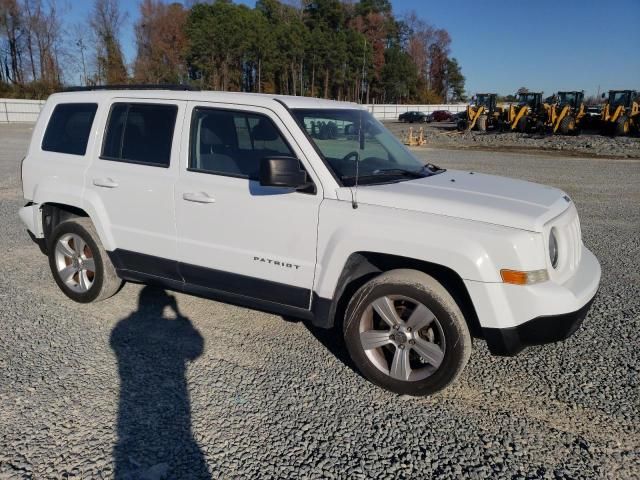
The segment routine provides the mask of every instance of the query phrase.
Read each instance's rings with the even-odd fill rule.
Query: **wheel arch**
[[[359,251],[351,254],[347,259],[339,276],[332,299],[325,299],[318,296],[314,293],[313,305],[314,325],[325,328],[330,328],[341,325],[349,300],[358,289],[368,281],[384,272],[397,269],[406,268],[420,271],[434,277],[451,294],[461,310],[467,323],[469,330],[473,336],[481,336],[481,330],[477,314],[471,298],[462,278],[452,269],[443,265],[422,260],[391,254],[368,251]]]
[[[42,227],[44,235],[44,242],[45,248],[48,248],[49,239],[54,229],[62,222],[75,218],[89,218],[95,227],[100,240],[108,251],[104,230],[101,225],[96,220],[96,215],[83,208],[65,203],[53,201],[46,201],[40,204],[42,223]]]

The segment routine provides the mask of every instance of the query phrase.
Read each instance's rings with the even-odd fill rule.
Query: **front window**
[[[531,107],[535,107],[537,102],[536,101],[536,95],[534,94],[520,94],[520,99],[519,103],[528,105]]]
[[[628,100],[629,93],[627,92],[611,92],[609,102],[612,106],[616,106],[621,105],[625,106],[629,103]]]
[[[483,106],[487,108],[491,107],[490,106],[490,96],[486,95],[477,95],[477,97],[476,104],[479,106]]]
[[[365,110],[355,109],[296,109],[293,113],[338,179],[347,187],[355,184],[357,174],[359,184],[386,183],[428,176],[442,171],[425,164],[408,151],[386,128]]]
[[[559,92],[558,97],[559,97],[558,102],[559,104],[563,105],[567,104],[572,105],[576,105],[576,94],[572,92]]]

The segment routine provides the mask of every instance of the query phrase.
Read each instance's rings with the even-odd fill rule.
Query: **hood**
[[[367,204],[448,216],[537,232],[541,232],[545,223],[562,213],[570,205],[570,198],[563,192],[555,188],[525,181],[467,171],[447,170],[446,172],[428,177],[381,185],[362,185],[358,187],[357,199],[359,204]],[[337,196],[343,200],[351,201],[351,188],[340,188]]]

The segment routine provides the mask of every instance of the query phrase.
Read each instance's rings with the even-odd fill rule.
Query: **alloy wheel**
[[[387,295],[374,300],[364,311],[360,319],[359,328],[360,340],[363,350],[370,361],[377,369],[395,379],[402,381],[420,381],[432,375],[442,363],[446,348],[445,338],[441,324],[431,310],[419,301],[408,297],[396,295]]]
[[[87,292],[92,286],[95,279],[95,273],[96,269],[94,257],[90,247],[80,236],[74,233],[66,233],[59,238],[55,246],[55,264],[59,277],[65,285],[75,292],[82,293]]]

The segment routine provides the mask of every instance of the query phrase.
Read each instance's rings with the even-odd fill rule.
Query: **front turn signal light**
[[[516,285],[529,285],[543,282],[548,280],[549,276],[547,270],[545,269],[530,271],[522,271],[503,269],[500,272],[503,282]]]

